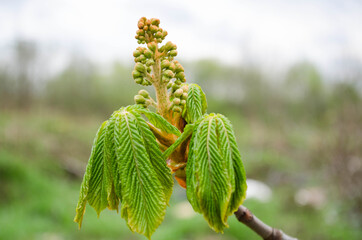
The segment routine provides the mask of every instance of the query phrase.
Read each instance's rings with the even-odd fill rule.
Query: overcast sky
[[[167,39],[177,44],[180,58],[188,60],[211,57],[226,63],[243,63],[253,61],[261,62],[266,65],[277,66],[288,65],[300,60],[310,60],[326,71],[339,66],[344,59],[353,59],[362,62],[362,1],[334,0],[319,1],[245,0],[192,1],[182,0],[175,1],[167,0],[51,0],[0,0],[0,46],[5,47],[15,39],[20,38],[37,41],[40,46],[51,46],[55,53],[63,56],[73,51],[79,52],[99,62],[108,62],[117,59],[124,61],[132,61],[131,55],[137,44],[134,38],[138,19],[142,16],[160,18],[162,27],[169,32]]]

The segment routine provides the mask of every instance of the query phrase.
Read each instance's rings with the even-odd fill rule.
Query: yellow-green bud
[[[184,72],[184,70],[183,66],[179,63],[177,62],[176,64],[175,62],[176,68],[175,72],[177,73],[180,72]]]
[[[144,30],[143,30],[140,29],[136,31],[136,34],[140,36],[144,36],[145,33]]]
[[[150,50],[147,50],[144,52],[144,56],[147,58],[151,58],[153,54]]]
[[[167,70],[163,72],[163,75],[169,78],[173,78],[174,77],[174,73],[170,70]]]
[[[148,43],[147,45],[150,51],[151,50],[152,52],[156,52],[155,51],[157,47],[157,43],[153,42]]]
[[[156,33],[158,31],[158,27],[154,25],[151,25],[150,28],[151,33]]]
[[[168,32],[167,31],[163,31],[162,34],[162,38],[164,39],[168,34]]]
[[[139,95],[135,95],[134,98],[134,102],[135,100],[136,104],[142,104],[146,102],[145,98],[143,96]]]
[[[169,67],[167,68],[174,72],[176,68],[175,64],[172,62],[171,62]]]
[[[180,85],[182,84],[182,81],[178,79],[175,81],[175,84]]]
[[[181,80],[185,78],[185,73],[184,72],[180,72],[178,73],[177,73],[175,77]]]
[[[149,93],[145,90],[143,89],[139,91],[138,94],[144,97],[145,98],[149,98]]]
[[[146,60],[146,58],[143,54],[141,55],[140,55],[138,59],[139,59],[140,63],[141,62]]]
[[[142,84],[143,80],[143,78],[141,77],[134,79],[137,84]]]
[[[180,98],[174,98],[173,100],[173,104],[176,105],[180,105],[181,101]]]
[[[186,100],[181,100],[180,104],[181,102],[181,105],[185,105],[186,104]]]
[[[175,91],[180,88],[180,85],[178,85],[174,83],[172,86],[172,90]]]
[[[181,89],[177,89],[174,94],[176,98],[177,96],[178,98],[182,96],[183,94],[183,90]]]
[[[138,28],[141,29],[143,28],[145,24],[144,25],[144,21],[140,21],[143,19],[140,19],[139,23],[138,21]]]
[[[134,58],[135,57],[139,57],[141,54],[142,53],[138,50],[135,50],[133,53]]]
[[[174,106],[173,109],[174,112],[182,112],[182,108],[177,106]]]
[[[141,74],[143,73],[138,72],[140,71],[134,70],[133,69],[132,74],[133,78],[135,79],[143,75]]]
[[[162,34],[159,30],[155,35],[156,38],[162,38]]]
[[[156,18],[151,18],[151,24],[154,25],[158,26],[160,24],[160,20]]]
[[[171,88],[173,84],[174,83],[170,82],[167,84],[167,89]]]
[[[171,79],[171,78],[168,77],[164,75],[162,77],[162,82],[167,83],[169,83]]]
[[[188,96],[188,94],[187,93],[183,93],[181,97],[181,99],[186,100]]]
[[[168,51],[172,50],[174,45],[173,43],[169,41],[170,42],[168,42],[163,46],[165,46],[165,50]]]
[[[169,52],[169,56],[173,57],[177,56],[177,51],[175,50],[173,50]]]
[[[144,80],[143,78],[142,85],[146,86],[149,85],[149,80],[148,82],[145,78]]]
[[[161,68],[163,69],[164,68],[168,68],[170,66],[170,62],[167,60],[163,60],[161,63]]]
[[[144,73],[146,70],[144,65],[140,63],[138,63],[135,65],[135,69],[139,72]]]
[[[153,65],[155,63],[153,59],[150,59],[146,61],[146,65],[149,66]]]

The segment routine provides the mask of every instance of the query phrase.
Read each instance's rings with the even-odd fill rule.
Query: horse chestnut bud
[[[134,101],[138,104],[142,104],[146,102],[145,98],[143,96],[139,95],[135,95],[134,97]]]
[[[134,70],[132,71],[132,75],[134,79],[139,77],[142,76],[142,73],[138,72],[140,71]]]
[[[180,98],[174,98],[173,100],[173,104],[176,105],[180,105],[181,101]]]
[[[182,96],[183,94],[183,90],[181,89],[177,89],[174,94],[176,98],[177,96],[178,98]]]
[[[153,52],[155,52],[155,51],[157,47],[157,43],[153,42],[151,42],[147,44],[147,46],[149,49],[150,50]]]
[[[171,63],[167,60],[163,60],[161,63],[161,68],[163,69],[164,68],[168,68],[169,67]]]
[[[176,112],[182,112],[182,108],[177,106],[175,106],[174,108],[173,106],[173,111]]]
[[[169,78],[173,78],[174,77],[174,73],[170,70],[167,70],[163,72],[163,75]]]
[[[138,94],[144,97],[145,98],[149,98],[149,93],[145,90],[143,89],[139,91]]]
[[[177,51],[175,50],[173,50],[169,52],[169,56],[173,57],[177,56]]]

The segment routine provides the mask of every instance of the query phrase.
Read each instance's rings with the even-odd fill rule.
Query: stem
[[[172,138],[170,138],[170,135],[167,135],[163,133],[157,128],[152,124],[148,122],[147,123],[150,128],[150,129],[159,142],[168,148],[170,146],[174,143],[175,140]]]
[[[158,51],[158,47],[155,52],[155,64],[153,65],[154,81],[153,83],[155,88],[156,94],[157,104],[157,109],[158,113],[168,121],[171,123],[172,121],[171,116],[172,116],[169,112],[169,107],[168,107],[170,104],[167,91],[167,84],[162,82],[161,75],[160,57],[161,55]]]
[[[234,213],[239,222],[243,223],[251,229],[265,240],[298,240],[295,238],[291,237],[284,233],[280,230],[275,228],[273,228],[263,222],[255,216],[254,216],[250,210],[245,207],[241,205],[235,213]]]

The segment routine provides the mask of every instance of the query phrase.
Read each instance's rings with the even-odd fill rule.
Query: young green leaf
[[[155,230],[162,222],[165,214],[166,206],[166,198],[164,189],[157,175],[146,148],[145,140],[141,131],[136,117],[128,111],[125,110],[120,112],[115,124],[115,140],[117,148],[117,160],[122,167],[119,170],[121,186],[122,200],[121,216],[126,219],[126,221],[131,230],[143,234],[149,238]]]
[[[196,188],[198,180],[198,175],[196,174],[195,163],[196,159],[195,158],[195,150],[194,145],[196,141],[197,143],[197,134],[193,133],[189,144],[189,150],[187,163],[186,168],[186,181],[187,187],[186,189],[187,197],[193,208],[196,212],[201,212],[199,204],[199,200],[196,192]],[[197,126],[194,127],[197,129]]]
[[[219,114],[211,114],[204,117],[200,123],[198,124],[190,142],[188,160],[186,168],[187,182],[187,195],[189,200],[195,211],[202,213],[212,229],[218,232],[222,232],[227,225],[227,219],[242,202],[245,196],[246,187],[244,170],[232,130],[230,122],[223,116]]]
[[[176,149],[179,145],[185,141],[192,133],[194,129],[194,124],[188,124],[184,129],[184,131],[178,139],[163,153],[163,158],[165,159],[169,157]]]
[[[104,143],[105,129],[109,121],[105,121],[98,130],[98,131],[94,140],[92,149],[88,164],[84,175],[83,180],[80,191],[80,195],[76,210],[76,215],[74,221],[78,223],[80,228],[81,227],[87,201],[89,201],[90,205],[95,208],[98,214],[107,206],[107,198],[106,183],[103,177],[104,170],[105,170],[103,162]]]
[[[170,134],[175,134],[176,136],[180,136],[181,134],[179,130],[174,126],[168,122],[168,121],[158,114],[145,109],[138,108],[136,111],[145,115],[152,124],[163,131]]]
[[[217,114],[221,121],[217,121],[220,127],[220,135],[227,135],[227,146],[231,154],[232,163],[234,174],[231,176],[232,184],[235,183],[233,194],[229,203],[228,211],[226,216],[233,214],[238,208],[244,200],[246,196],[247,185],[246,184],[246,177],[245,172],[240,153],[238,149],[234,132],[232,126],[231,122],[224,116],[220,114]]]
[[[151,131],[149,127],[146,122],[141,115],[137,113],[133,113],[137,120],[137,123],[145,143],[145,146],[156,174],[164,190],[167,205],[172,193],[173,181],[170,168],[168,168],[166,162],[163,157],[155,137]]]
[[[188,95],[186,102],[186,106],[182,116],[189,123],[193,123],[197,121],[199,119],[206,113],[207,107],[207,102],[206,97],[200,86],[196,84],[189,84]]]
[[[121,189],[119,179],[119,175],[117,170],[120,166],[117,165],[116,158],[116,154],[114,138],[114,128],[116,119],[119,111],[115,111],[111,116],[109,120],[105,130],[104,149],[104,155],[105,153],[104,160],[105,164],[108,170],[107,173],[107,177],[111,180],[107,187],[107,200],[109,204],[109,209],[114,209],[118,211],[118,207],[121,196]]]

